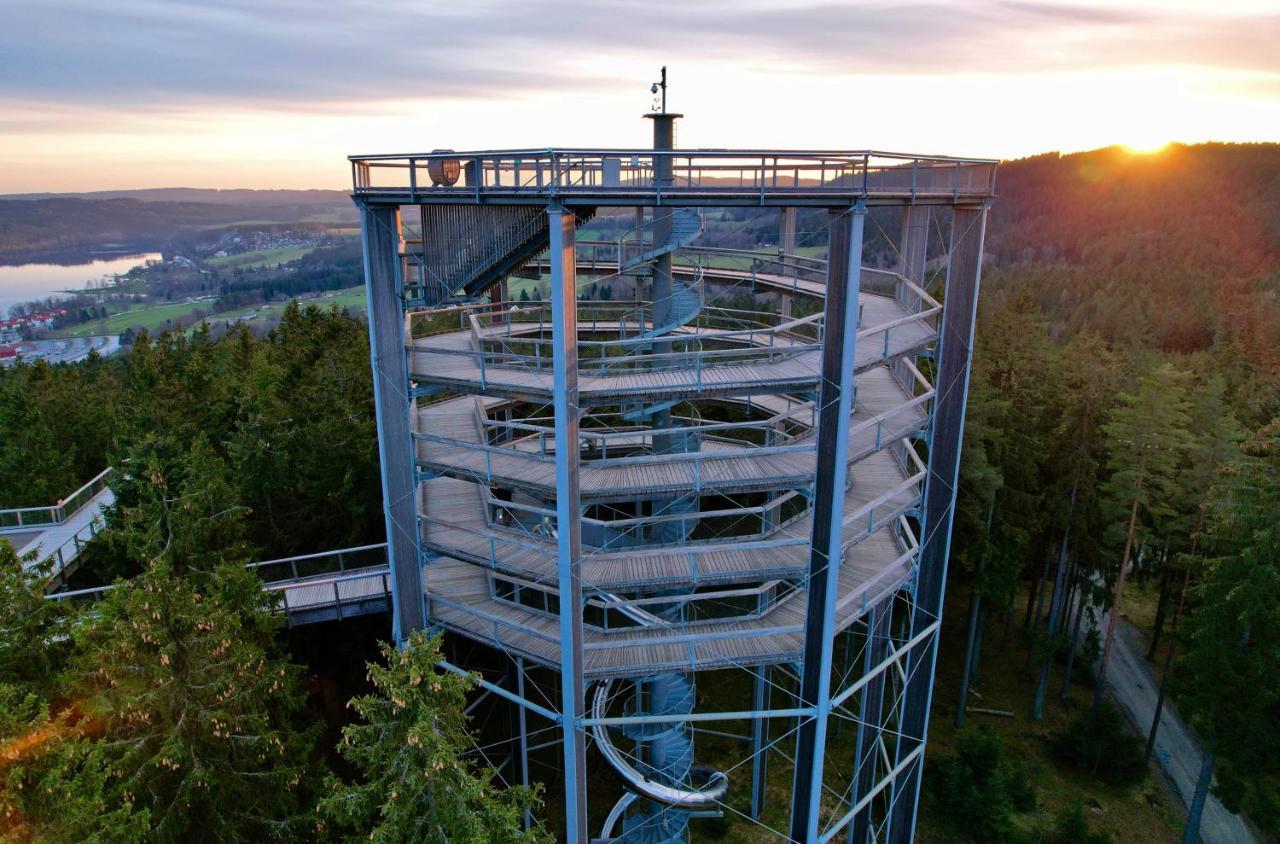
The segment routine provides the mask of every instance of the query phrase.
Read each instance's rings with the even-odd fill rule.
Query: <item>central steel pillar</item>
[[[398,207],[374,206],[359,203],[360,211],[372,376],[375,403],[388,560],[390,566],[393,615],[392,636],[397,643],[403,642],[411,631],[424,627],[425,615],[415,496],[415,455],[412,438],[412,417],[414,406],[409,390],[402,269],[400,254],[400,221]]]
[[[986,220],[986,206],[961,206],[954,209],[944,308],[940,323],[935,405],[921,528],[921,546],[908,636],[912,637],[941,617],[958,480]],[[909,655],[897,760],[902,764],[910,753],[914,755],[898,778],[889,841],[905,844],[914,840],[920,784],[936,660],[938,635],[936,631]]]
[[[855,804],[872,789],[876,782],[878,747],[881,740],[885,713],[883,704],[887,672],[881,671],[870,680],[861,692],[858,717],[859,721],[854,759],[853,790],[850,803]],[[867,617],[867,641],[864,653],[864,674],[868,673],[887,656],[894,597],[890,595],[870,611]],[[869,842],[874,808],[869,804],[854,816],[849,829],[848,844],[862,844]]]
[[[764,810],[767,791],[767,767],[769,748],[769,728],[770,720],[766,718],[755,718],[752,723],[752,781],[751,818],[758,821]],[[754,668],[754,696],[753,705],[756,712],[768,711],[770,704],[770,678],[771,666],[763,664]]]
[[[827,731],[831,705],[831,681],[839,571],[842,555],[842,527],[848,466],[849,423],[854,399],[854,354],[859,306],[861,256],[866,209],[862,203],[841,213],[832,221],[825,309],[817,437],[817,470],[815,479],[805,633],[799,706],[814,708],[814,716],[801,718],[798,732],[790,834],[793,841],[812,842],[818,837]]]
[[[573,213],[557,205],[548,209],[550,236],[553,398],[556,486],[557,560],[561,661],[561,707],[566,818],[566,840],[572,844],[588,840],[584,717],[585,705],[583,638],[583,611],[580,575],[581,549],[581,512],[579,482],[579,419],[575,253],[574,248],[576,219]]]
[[[930,208],[926,205],[910,205],[903,208],[903,224],[900,239],[899,271],[902,275],[918,285],[923,285],[927,255],[927,248],[930,218]]]

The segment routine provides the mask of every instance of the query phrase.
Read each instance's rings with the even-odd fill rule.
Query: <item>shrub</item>
[[[1103,783],[1122,786],[1131,785],[1142,779],[1146,769],[1141,740],[1129,732],[1118,710],[1108,701],[1098,707],[1081,712],[1072,719],[1064,730],[1054,734],[1051,740],[1052,750],[1062,762],[1096,777]]]
[[[1014,769],[1004,762],[1000,737],[989,730],[979,729],[960,732],[956,754],[939,758],[929,769],[929,785],[937,815],[963,839],[984,842],[1007,842],[1013,835],[1012,815],[1017,810],[1035,807],[1035,793],[1024,771]]]
[[[1039,844],[1112,844],[1113,840],[1109,833],[1092,830],[1081,804],[1077,803],[1072,806],[1064,806],[1057,815],[1053,827],[1041,835]]]

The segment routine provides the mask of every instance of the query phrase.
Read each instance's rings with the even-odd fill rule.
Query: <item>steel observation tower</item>
[[[653,844],[697,839],[698,817],[726,815],[793,841],[906,842],[914,835],[957,479],[987,207],[994,192],[995,161],[866,151],[677,149],[664,68],[652,114],[653,148],[451,151],[351,156],[355,201],[360,210],[396,639],[419,627],[443,628],[455,643],[445,668],[480,671],[482,695],[501,703],[511,718],[503,734],[503,776],[512,782],[546,781],[556,826],[563,806],[565,840]],[[732,233],[763,222],[778,232],[770,247],[728,248]]]

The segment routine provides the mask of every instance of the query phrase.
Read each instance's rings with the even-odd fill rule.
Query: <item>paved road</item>
[[[1158,683],[1151,666],[1143,656],[1145,650],[1140,632],[1122,619],[1117,627],[1108,674],[1108,691],[1145,740],[1153,718],[1158,694]],[[1166,700],[1156,742],[1155,755],[1186,806],[1190,805],[1202,758],[1201,749],[1179,717],[1170,701]],[[1201,840],[1207,844],[1252,844],[1258,840],[1242,820],[1230,812],[1211,794],[1206,803],[1201,826]]]

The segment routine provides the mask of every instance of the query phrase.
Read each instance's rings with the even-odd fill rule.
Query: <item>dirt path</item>
[[[1140,734],[1146,737],[1153,719],[1159,688],[1154,672],[1143,656],[1142,634],[1122,619],[1117,627],[1108,674],[1108,692]],[[1181,720],[1171,702],[1166,699],[1154,754],[1186,806],[1190,805],[1201,764],[1202,754],[1200,747]],[[1240,817],[1230,812],[1211,794],[1206,802],[1201,825],[1201,840],[1207,844],[1253,844],[1258,840]]]

